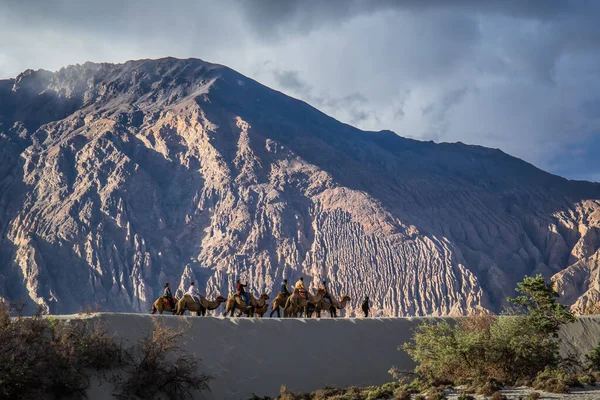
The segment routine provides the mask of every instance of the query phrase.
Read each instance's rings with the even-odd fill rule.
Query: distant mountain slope
[[[460,144],[437,144],[405,139],[389,131],[364,132],[334,120],[306,104],[265,87],[225,67],[194,59],[180,60],[169,58],[113,64],[86,64],[64,68],[55,73],[28,70],[14,79],[0,82],[0,296],[10,300],[28,299],[55,312],[73,312],[87,303],[115,311],[147,311],[165,281],[181,289],[194,279],[208,295],[231,293],[236,278],[247,279],[254,292],[276,290],[284,276],[291,281],[304,275],[313,288],[325,278],[336,295],[347,293],[352,297],[351,313],[366,293],[372,298],[375,315],[463,314],[480,307],[497,310],[524,274],[540,273],[557,278],[567,301],[579,308],[600,296],[596,285],[600,243],[600,184],[568,181],[496,150]]]

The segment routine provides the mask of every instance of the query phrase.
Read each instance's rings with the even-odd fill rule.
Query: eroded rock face
[[[160,59],[129,62],[121,65],[91,63],[65,68],[57,73],[26,71],[14,80],[0,81],[0,296],[10,300],[26,300],[56,313],[75,312],[87,304],[114,311],[147,311],[166,280],[181,290],[193,279],[210,296],[230,294],[235,278],[243,278],[255,293],[276,291],[285,276],[291,283],[301,275],[312,288],[325,278],[334,294],[350,294],[349,315],[356,311],[364,294],[371,297],[374,315],[459,315],[480,308],[498,310],[516,282],[526,274],[540,273],[555,277],[568,302],[578,308],[600,297],[597,275],[600,246],[600,185],[557,178],[497,150],[459,144],[435,144],[404,139],[391,132],[363,132],[330,118],[305,104],[269,89],[229,69],[197,60]]]

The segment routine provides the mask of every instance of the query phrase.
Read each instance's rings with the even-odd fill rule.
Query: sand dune
[[[212,392],[200,395],[199,399],[245,400],[254,395],[277,395],[282,384],[299,391],[310,391],[329,386],[369,385],[382,384],[390,380],[389,369],[394,366],[404,369],[411,369],[415,366],[405,352],[397,350],[398,346],[410,339],[416,326],[430,318],[316,319],[231,319],[208,317],[178,317],[165,315],[155,317],[174,327],[182,326],[186,331],[184,348],[200,357],[205,365],[206,371],[215,377],[211,385]],[[133,341],[150,332],[153,325],[153,316],[139,314],[102,313],[89,316],[66,316],[62,318],[87,318],[100,321],[126,341]],[[594,317],[583,317],[563,330],[562,334],[569,344],[564,350],[584,354],[600,340],[600,316]],[[107,385],[92,388],[92,398],[109,397]]]

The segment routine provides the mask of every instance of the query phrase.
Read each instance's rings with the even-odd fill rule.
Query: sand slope
[[[338,386],[382,384],[390,380],[389,370],[393,365],[403,369],[413,369],[414,365],[406,353],[397,350],[398,346],[410,339],[416,326],[430,318],[316,319],[305,320],[257,319],[229,319],[209,317],[178,317],[165,315],[154,317],[172,326],[183,326],[186,330],[186,340],[185,349],[197,355],[202,359],[208,373],[216,378],[211,384],[212,392],[198,397],[202,399],[245,400],[254,395],[276,395],[283,384],[294,390],[310,391],[329,386]],[[100,321],[126,341],[136,340],[151,331],[154,318],[148,315],[103,313],[85,317]],[[584,354],[600,340],[600,317],[581,317],[578,322],[563,330],[562,335],[572,344],[564,349]],[[102,395],[102,390],[95,389],[93,394],[97,398]]]

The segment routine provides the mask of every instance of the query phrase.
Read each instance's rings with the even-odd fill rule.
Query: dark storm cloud
[[[68,64],[95,61],[118,62],[137,58],[196,57],[226,65],[315,106],[338,119],[370,130],[391,129],[402,135],[426,140],[461,141],[499,148],[555,172],[578,178],[598,179],[600,166],[593,155],[600,151],[600,80],[600,1],[592,0],[325,0],[237,0],[203,1],[181,0],[171,4],[160,0],[115,0],[93,1],[71,0],[0,0],[0,77],[11,77],[27,68],[57,69]]]
[[[540,19],[554,19],[565,13],[575,12],[579,6],[573,2],[561,0],[534,1],[512,0],[426,0],[330,0],[326,1],[318,0],[258,0],[250,1],[238,0],[244,13],[257,31],[264,35],[271,37],[281,31],[293,29],[305,32],[319,27],[324,24],[333,23],[359,15],[387,11],[400,10],[423,11],[435,9],[454,10],[465,13],[497,13],[509,16]]]

